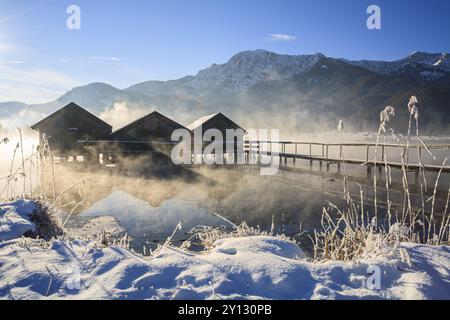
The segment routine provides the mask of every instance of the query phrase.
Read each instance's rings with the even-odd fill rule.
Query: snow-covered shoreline
[[[118,246],[105,247],[95,241],[77,240],[54,240],[49,242],[19,237],[25,226],[30,221],[26,215],[34,210],[32,202],[21,200],[14,203],[0,206],[0,235],[4,241],[0,243],[0,299],[386,299],[450,299],[450,246],[430,246],[405,243],[383,255],[362,260],[357,263],[334,261],[319,263],[308,260],[302,250],[295,244],[287,240],[268,236],[258,236],[220,239],[215,242],[213,249],[203,253],[192,253],[168,246],[163,248],[151,257],[143,257]]]

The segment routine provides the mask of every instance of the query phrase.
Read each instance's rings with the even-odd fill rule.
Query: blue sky
[[[407,1],[357,0],[336,1],[268,0],[108,0],[0,0],[0,101],[17,100],[33,103],[44,102],[56,98],[74,86],[99,81],[123,88],[141,81],[174,79],[193,73],[214,63],[223,63],[239,51],[263,48],[277,53],[300,54],[320,52],[333,57],[343,57],[351,59],[398,59],[416,50],[435,52],[450,51],[449,31],[450,27],[450,0],[411,0]],[[366,9],[371,3],[381,6],[382,30],[368,30],[366,26]],[[81,30],[70,30],[66,28],[67,6],[75,4],[81,8]]]

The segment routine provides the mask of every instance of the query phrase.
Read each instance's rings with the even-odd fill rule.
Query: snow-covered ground
[[[0,242],[0,298],[7,299],[252,299],[342,299],[365,298],[373,299],[384,298],[407,299],[450,299],[450,246],[435,247],[423,245],[404,244],[388,253],[355,263],[333,262],[318,263],[310,261],[296,244],[276,237],[258,236],[224,239],[216,241],[213,249],[204,253],[192,253],[168,246],[150,257],[143,257],[117,246],[104,247],[94,241],[76,240],[55,240],[51,242],[18,238],[25,229],[23,225],[30,222],[28,215],[33,212],[33,203],[26,201],[17,202],[0,206],[0,237],[6,241]]]
[[[33,202],[29,201],[22,200],[18,200],[18,201],[11,203],[4,204],[0,205],[0,241],[15,239],[20,237],[29,231],[35,231],[35,227],[34,223],[30,221],[30,216],[37,210],[37,206]]]

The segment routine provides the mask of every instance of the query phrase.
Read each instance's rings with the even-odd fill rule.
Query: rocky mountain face
[[[393,77],[399,76],[408,77],[422,84],[431,84],[450,85],[449,77],[450,69],[450,59],[445,59],[436,66],[436,64],[443,55],[416,51],[402,59],[390,62],[382,61],[370,61],[366,60],[358,61],[354,61],[342,60],[353,65],[362,67],[371,71]]]
[[[241,52],[235,55],[226,63],[221,65],[215,64],[208,68],[199,72],[196,76],[190,79],[189,84],[192,87],[199,90],[219,90],[240,91],[247,90],[261,81],[285,79],[306,72],[318,62],[320,56],[314,55],[302,55],[298,56],[286,55],[280,55],[263,50]]]
[[[347,62],[350,64],[363,67],[371,71],[383,74],[394,74],[400,72],[403,68],[407,68],[413,66],[434,67],[434,64],[441,58],[442,54],[438,53],[428,53],[424,52],[416,51],[404,58],[399,60],[389,62],[387,61],[369,61],[371,60],[352,61],[343,59],[341,60]],[[450,72],[450,60],[444,60],[439,66],[439,68],[446,72]]]
[[[285,108],[282,112],[288,117],[300,109],[304,115],[298,128],[309,128],[313,130],[323,126],[333,128],[339,119],[343,119],[356,130],[376,129],[378,125],[379,113],[387,104],[396,107],[397,115],[391,124],[395,127],[404,128],[408,118],[407,104],[411,95],[416,95],[421,103],[424,112],[421,113],[421,122],[430,129],[436,129],[435,133],[448,128],[450,121],[449,105],[450,87],[433,84],[424,85],[421,81],[415,81],[411,77],[400,74],[393,76],[387,74],[377,73],[339,60],[328,58],[322,58],[315,66],[306,72],[281,81],[261,82],[250,89],[247,93],[248,100],[252,101],[251,105],[258,103],[261,109],[272,109],[272,114],[276,114],[277,107],[281,101]]]
[[[137,84],[125,89],[118,89],[103,83],[94,83],[73,89],[54,101],[45,104],[28,106],[18,103],[0,103],[0,117],[8,113],[13,114],[24,108],[35,110],[47,114],[72,101],[99,115],[116,102],[124,102],[131,108],[146,108],[150,111],[155,109],[185,124],[204,114],[221,111],[233,117],[244,126],[264,128],[284,128],[293,131],[325,130],[326,126],[333,129],[339,119],[344,119],[354,130],[370,130],[377,127],[379,112],[387,105],[393,105],[397,110],[398,125],[407,119],[407,103],[410,95],[416,95],[423,110],[421,120],[424,128],[435,134],[450,129],[450,60],[443,59],[441,54],[417,52],[397,61],[354,61],[330,58],[321,54],[307,55],[282,55],[262,50],[240,52],[223,64],[215,64],[201,71],[196,75],[170,81],[149,81]]]

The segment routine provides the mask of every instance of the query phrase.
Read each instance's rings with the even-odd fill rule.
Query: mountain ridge
[[[400,105],[407,104],[402,97],[407,93],[421,92],[425,101],[433,101],[427,108],[444,113],[450,97],[450,61],[446,60],[438,66],[433,65],[442,55],[437,53],[415,52],[403,58],[392,61],[378,61],[368,60],[352,61],[340,58],[331,58],[319,53],[307,55],[284,55],[260,49],[240,52],[234,55],[226,63],[213,65],[200,71],[195,75],[173,80],[163,81],[152,80],[139,83],[123,89],[116,88],[106,83],[92,83],[74,88],[55,100],[45,104],[35,105],[26,105],[26,109],[35,110],[44,114],[51,112],[71,101],[78,103],[93,113],[100,114],[117,102],[124,102],[132,106],[138,106],[159,111],[187,123],[206,113],[221,111],[236,116],[244,115],[246,110],[270,117],[275,111],[284,109],[305,119],[312,118],[323,118],[330,114],[330,124],[338,118],[350,115],[358,115],[363,123],[369,120],[391,100]],[[0,116],[7,114],[8,103],[0,103]],[[450,120],[447,112],[439,122],[439,126],[448,124]],[[428,96],[432,92],[440,92],[438,101]],[[16,112],[21,107],[16,102],[12,108]],[[264,121],[259,121],[258,125],[264,125]]]

